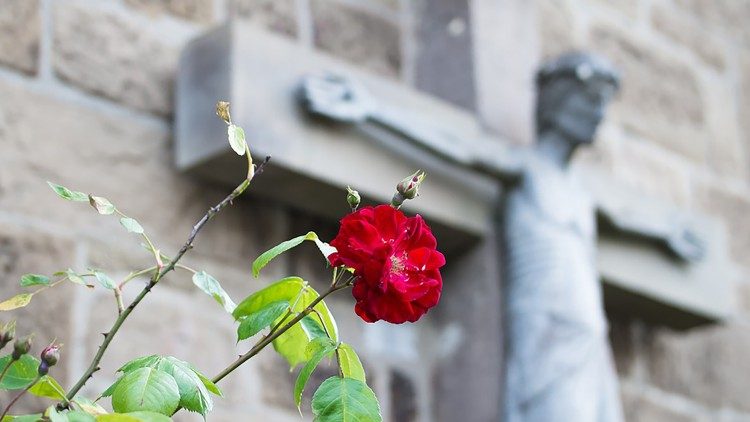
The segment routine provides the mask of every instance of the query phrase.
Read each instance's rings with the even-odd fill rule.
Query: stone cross
[[[649,217],[594,203],[568,169],[572,155],[580,146],[591,144],[606,107],[619,86],[619,77],[613,67],[604,59],[585,53],[569,53],[549,62],[537,74],[537,144],[529,150],[489,151],[480,147],[482,142],[468,142],[437,122],[427,125],[415,123],[414,111],[397,110],[395,105],[383,104],[356,83],[337,76],[307,77],[303,82],[300,97],[306,110],[318,116],[350,124],[369,122],[383,127],[445,159],[497,177],[510,187],[502,202],[505,281],[505,311],[507,327],[504,415],[507,422],[562,420],[566,421],[615,422],[623,419],[607,335],[607,329],[595,256],[596,235],[595,212],[601,213],[616,229],[659,242],[680,260],[699,260],[704,254],[703,245],[698,236],[676,221],[664,220],[662,225]]]

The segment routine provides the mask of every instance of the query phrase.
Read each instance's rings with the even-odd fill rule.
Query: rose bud
[[[229,110],[229,102],[223,101],[219,101],[216,105],[216,112],[217,116],[224,120],[227,124],[231,124],[231,118]]]
[[[60,355],[59,351],[60,345],[52,343],[43,350],[40,355],[41,361],[38,370],[39,375],[46,375],[48,372],[50,367],[54,366],[58,362]]]
[[[355,211],[358,207],[360,203],[361,199],[360,195],[357,191],[352,189],[348,186],[347,187],[347,195],[346,199],[352,210],[353,211]]]
[[[4,348],[7,344],[15,338],[15,320],[13,320],[8,323],[3,325],[0,329],[0,349]]]
[[[425,172],[419,170],[412,175],[404,179],[398,184],[396,188],[398,193],[399,193],[406,199],[414,199],[418,194],[418,190],[420,185],[425,177]]]
[[[12,354],[12,358],[14,361],[20,359],[21,356],[27,354],[31,348],[31,335],[21,338],[17,339],[14,344],[14,349]]]

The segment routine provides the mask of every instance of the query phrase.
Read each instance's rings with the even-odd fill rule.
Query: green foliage
[[[230,297],[215,278],[204,271],[201,271],[194,274],[192,278],[194,284],[207,294],[211,296],[229,313],[231,313],[235,310],[236,306]]]
[[[324,381],[312,397],[312,409],[316,422],[382,422],[378,401],[373,391],[364,383],[356,379],[332,377]]]
[[[65,419],[62,420],[69,422],[95,422],[96,418],[88,413],[81,411],[71,411],[64,414]]]
[[[29,304],[33,296],[33,293],[24,293],[15,296],[0,303],[0,311],[8,311],[19,308],[24,307]]]
[[[125,374],[103,393],[102,397],[112,396],[113,408],[115,403],[124,400],[117,395],[123,392],[121,385],[127,381],[129,376],[143,369],[148,369],[159,372],[160,382],[169,384],[173,383],[177,390],[177,401],[178,405],[188,410],[199,413],[204,416],[214,407],[209,392],[220,396],[221,392],[214,384],[189,364],[176,358],[169,356],[150,355],[135,359],[122,366],[119,371]],[[170,414],[153,407],[149,408],[115,408],[116,411],[123,413],[138,410],[150,410],[166,414]],[[165,406],[172,404],[172,396],[166,396]],[[165,381],[168,378],[171,382]]]
[[[112,396],[112,408],[119,413],[125,413],[144,410],[170,415],[177,409],[180,399],[179,389],[177,383],[173,377],[165,372],[152,367],[142,367],[125,374],[117,383]]]
[[[88,202],[89,200],[88,196],[84,193],[76,191],[72,191],[65,187],[48,181],[48,184],[57,195],[64,199],[72,201],[83,202]]]
[[[349,344],[341,343],[338,348],[338,354],[340,363],[340,367],[344,377],[358,380],[364,383],[366,380],[365,372],[361,362],[358,356],[354,350]]]
[[[171,422],[171,418],[162,414],[148,411],[135,411],[137,412],[123,413],[117,413],[98,416],[95,422]]]
[[[39,364],[39,360],[27,354],[22,356],[19,360],[13,362],[0,382],[0,390],[13,390],[22,389],[30,385],[37,378],[37,371]],[[6,367],[11,360],[11,354],[0,358],[0,371]]]
[[[107,275],[101,271],[97,270],[93,270],[94,276],[102,287],[109,289],[115,289],[116,285],[114,281]]]
[[[270,303],[257,312],[243,318],[240,323],[237,330],[238,341],[252,337],[263,329],[269,326],[286,313],[290,306],[288,301],[283,300]]]
[[[120,223],[129,233],[143,234],[144,230],[138,221],[132,218],[128,217],[123,217],[120,219]]]
[[[266,266],[270,261],[279,255],[299,245],[306,240],[314,241],[318,240],[318,236],[313,232],[309,232],[305,235],[299,236],[281,243],[260,255],[252,264],[252,270],[253,276],[257,278],[262,268]]]
[[[311,341],[317,338],[321,337],[328,338],[327,334],[323,328],[316,319],[317,315],[315,317],[308,315],[300,321],[300,323],[307,336]]]
[[[50,281],[49,277],[43,275],[33,274],[26,274],[21,277],[20,285],[24,287],[39,285],[49,285]]]
[[[55,379],[48,375],[45,375],[27,391],[31,394],[41,397],[49,398],[55,400],[63,400],[66,398],[64,389]]]
[[[327,356],[336,350],[336,345],[333,341],[326,337],[320,337],[312,340],[307,347],[306,355],[310,356],[297,377],[294,388],[294,394],[295,404],[300,407],[303,390],[313,372],[321,361]]]
[[[106,215],[112,215],[115,211],[115,207],[110,201],[105,198],[91,195],[88,196],[90,205],[95,209],[96,209],[99,214]]]
[[[103,407],[89,399],[85,397],[80,396],[76,396],[72,401],[81,410],[91,415],[96,416],[108,413]]]
[[[233,124],[229,124],[228,129],[228,140],[231,147],[237,154],[241,156],[245,154],[246,146],[246,142],[244,130],[240,127]]]
[[[43,414],[32,414],[30,415],[8,416],[3,417],[2,422],[38,422],[41,418]]]
[[[285,301],[291,303],[305,286],[305,282],[299,277],[286,277],[262,289],[257,291],[246,298],[235,308],[233,315],[236,320],[249,316],[259,311],[272,302]]]
[[[83,285],[87,287],[93,287],[93,285],[91,285],[84,280],[83,276],[72,269],[68,268],[65,272],[66,277],[73,283]]]

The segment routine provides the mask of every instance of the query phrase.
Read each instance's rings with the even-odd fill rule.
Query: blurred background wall
[[[578,164],[603,169],[622,183],[650,195],[665,197],[678,206],[711,214],[723,220],[730,235],[732,255],[742,273],[735,287],[739,311],[728,323],[679,332],[640,322],[636,316],[611,316],[612,337],[628,421],[750,421],[750,321],[750,173],[750,2],[743,0],[473,0],[0,0],[0,292],[4,298],[15,294],[20,274],[96,266],[115,276],[149,265],[149,257],[114,219],[97,216],[85,205],[64,203],[49,191],[46,180],[103,195],[142,223],[164,251],[176,251],[204,210],[224,196],[226,189],[180,175],[171,164],[173,84],[180,50],[191,38],[228,19],[246,21],[427,92],[476,113],[487,127],[518,143],[531,142],[532,73],[540,59],[574,48],[587,48],[607,55],[622,69],[624,89],[609,114],[595,148],[579,157]],[[210,376],[247,347],[233,348],[234,324],[210,299],[193,289],[187,273],[175,273],[147,299],[136,316],[127,322],[87,391],[93,395],[109,385],[115,369],[128,358],[147,353],[169,353],[190,361]],[[440,406],[461,407],[463,403],[435,399],[434,374],[452,340],[482,333],[457,333],[428,319],[424,326],[395,329],[364,325],[352,316],[350,298],[340,298],[332,303],[345,337],[359,347],[388,421],[440,421]],[[314,228],[326,239],[335,234],[335,224],[256,198],[239,201],[208,226],[186,262],[217,277],[237,300],[276,276],[297,273],[324,283],[324,268],[313,250],[301,250],[273,265],[260,281],[249,278],[250,260],[272,244]],[[45,292],[19,314],[21,330],[36,330],[38,344],[57,338],[66,344],[62,364],[53,369],[58,379],[71,384],[83,370],[115,315],[114,299],[104,293],[68,286]],[[290,394],[293,378],[282,361],[269,351],[228,379],[211,420],[299,420]],[[466,421],[477,420],[469,407],[463,410]],[[490,394],[488,409],[497,404]]]

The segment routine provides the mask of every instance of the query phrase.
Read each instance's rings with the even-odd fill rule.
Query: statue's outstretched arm
[[[679,218],[662,215],[656,215],[646,212],[642,212],[635,208],[621,207],[602,202],[598,203],[598,212],[608,225],[616,230],[659,242],[677,257],[685,261],[699,261],[705,254],[705,242],[690,227]]]
[[[382,104],[361,85],[343,77],[329,74],[324,76],[308,76],[303,79],[299,94],[302,105],[308,112],[342,123],[355,124],[374,124],[408,140],[418,147],[445,160],[501,178],[514,178],[519,175],[523,165],[522,154],[503,146],[498,142],[487,140],[468,140],[455,133],[427,120],[428,116],[418,115],[414,111],[400,109],[394,104]]]

